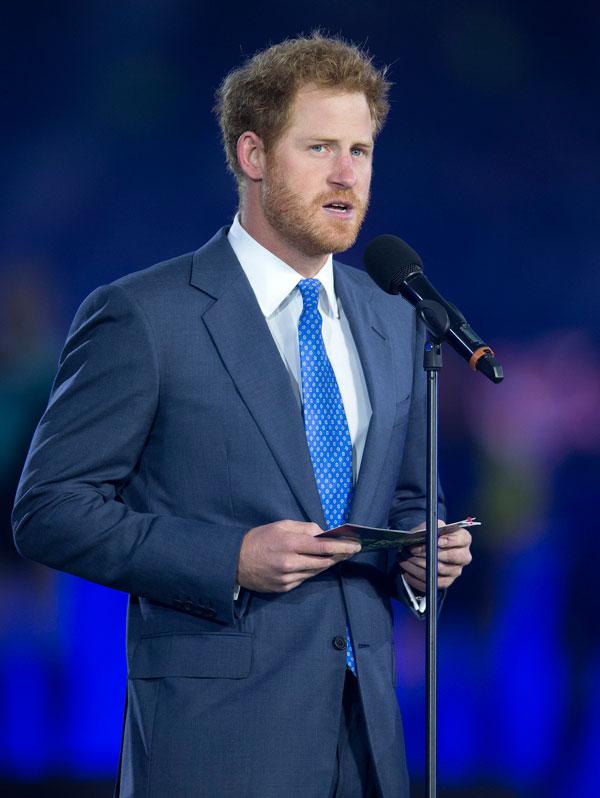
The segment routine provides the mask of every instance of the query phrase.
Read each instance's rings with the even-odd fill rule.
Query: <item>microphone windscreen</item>
[[[368,274],[386,293],[399,294],[402,281],[412,274],[423,271],[423,266],[420,256],[404,241],[395,235],[383,234],[372,240],[365,250],[364,261]]]

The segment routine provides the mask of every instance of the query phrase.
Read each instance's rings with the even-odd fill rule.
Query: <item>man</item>
[[[353,796],[409,796],[402,731],[395,693],[390,598],[425,590],[423,550],[399,564],[391,553],[360,553],[356,543],[320,539],[319,532],[347,521],[410,528],[422,522],[425,508],[423,334],[409,305],[378,290],[363,273],[332,262],[331,255],[353,244],[368,204],[374,138],[386,117],[388,83],[359,50],[338,40],[314,36],[274,45],[228,76],[219,91],[218,110],[228,162],[238,181],[241,208],[233,223],[196,252],[125,277],[94,292],[76,313],[49,405],[34,438],[15,506],[15,540],[23,555],[128,592],[128,696],[119,784],[121,796],[246,796],[250,798]],[[440,587],[447,587],[470,560],[468,532],[448,536],[440,558]]]

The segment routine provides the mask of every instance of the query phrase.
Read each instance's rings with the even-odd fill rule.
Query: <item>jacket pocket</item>
[[[253,637],[249,634],[205,633],[201,634],[179,635],[168,634],[142,637],[135,649],[129,668],[129,679],[139,679],[170,677],[243,679],[249,675],[252,662]]]

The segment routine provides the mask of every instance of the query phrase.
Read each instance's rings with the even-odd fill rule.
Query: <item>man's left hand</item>
[[[463,568],[473,560],[470,551],[472,536],[466,528],[460,528],[454,532],[441,536],[438,540],[438,589],[448,588],[462,572]],[[409,557],[399,561],[399,567],[407,583],[414,589],[422,593],[426,592],[426,557],[424,545],[418,545],[411,548]]]

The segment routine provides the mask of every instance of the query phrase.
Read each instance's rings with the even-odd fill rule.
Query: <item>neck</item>
[[[253,214],[242,205],[239,210],[239,221],[248,234],[253,237],[256,241],[305,278],[315,277],[325,264],[329,254],[308,255],[294,246],[292,242],[285,240],[269,225],[264,216]]]

